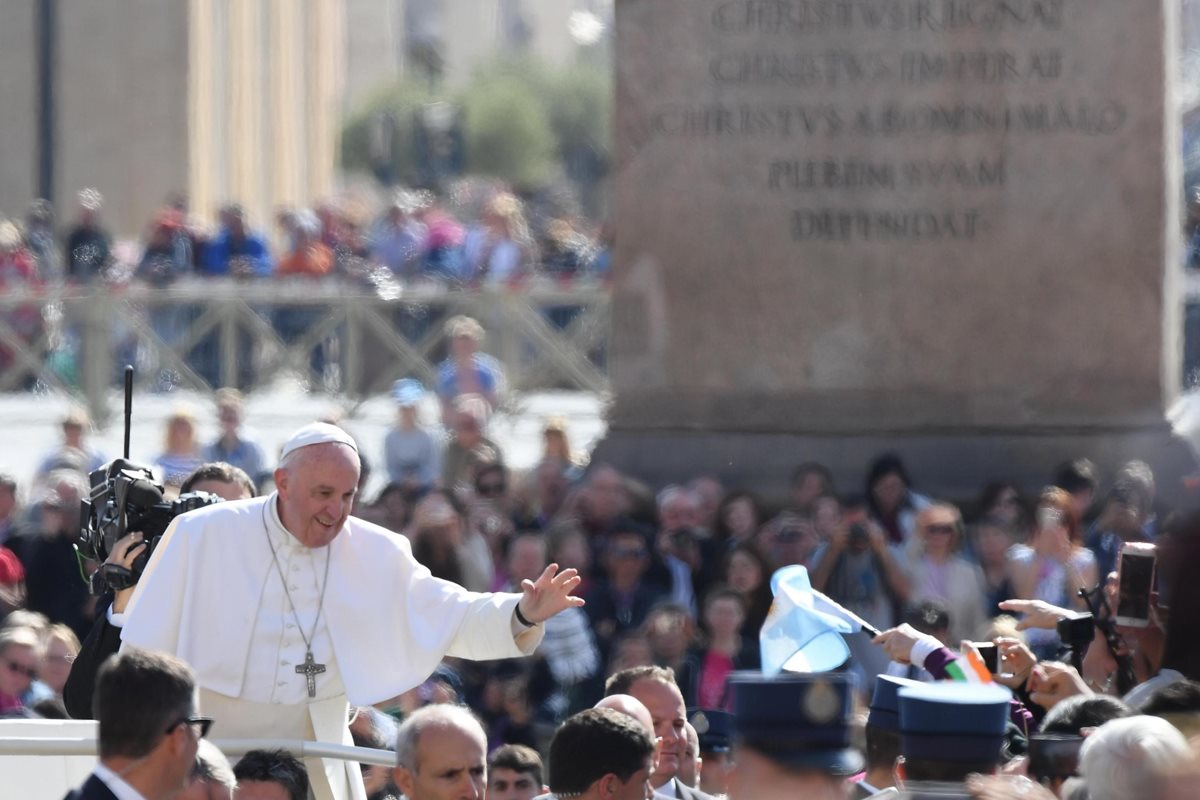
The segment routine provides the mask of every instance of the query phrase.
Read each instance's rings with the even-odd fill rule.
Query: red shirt
[[[709,648],[705,653],[699,676],[697,696],[698,704],[701,708],[731,710],[731,698],[726,698],[726,681],[729,675],[735,669],[732,658]]]

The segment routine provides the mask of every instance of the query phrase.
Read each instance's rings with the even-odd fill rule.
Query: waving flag
[[[774,600],[760,633],[762,670],[765,675],[774,675],[781,671],[798,672],[822,672],[832,670],[846,661],[850,654],[842,634],[854,633],[866,627],[864,621],[821,593],[812,589],[806,568],[798,564],[776,570],[770,581]]]

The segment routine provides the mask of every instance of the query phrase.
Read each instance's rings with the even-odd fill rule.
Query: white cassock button
[[[293,591],[297,591],[298,587],[294,584],[291,584],[293,585],[290,585],[290,590]]]
[[[287,629],[294,629],[295,625],[294,623],[287,623],[286,626]]]
[[[280,664],[282,665],[280,666],[289,666],[289,662],[286,660],[281,660]]]

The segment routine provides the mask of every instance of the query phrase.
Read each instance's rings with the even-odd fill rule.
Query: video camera
[[[182,495],[173,501],[164,499],[164,487],[154,479],[151,469],[120,458],[89,474],[91,487],[88,498],[82,502],[79,550],[84,557],[98,562],[102,565],[92,577],[92,592],[99,595],[107,587],[115,591],[132,587],[140,577],[151,555],[171,521],[180,514],[221,501],[221,497],[205,492],[193,492]],[[117,541],[132,531],[139,531],[144,535],[145,547],[135,559],[131,569],[105,563]]]

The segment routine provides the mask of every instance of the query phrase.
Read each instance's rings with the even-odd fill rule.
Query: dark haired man
[[[233,769],[237,780],[237,800],[308,800],[309,780],[303,763],[286,750],[254,750],[245,754]]]
[[[110,660],[102,667],[97,678],[94,707],[99,726],[99,763],[81,789],[68,794],[66,800],[116,800],[135,797],[147,800],[165,800],[183,790],[188,782],[201,740],[213,720],[195,715],[195,679],[187,665],[168,654],[129,649]]]
[[[708,800],[711,796],[685,785],[677,779],[687,749],[686,718],[686,707],[672,669],[654,666],[628,668],[611,676],[606,683],[605,695],[627,694],[641,702],[649,710],[654,728],[654,733],[661,743],[658,759],[650,779],[656,797],[662,800]]]
[[[555,734],[550,746],[550,788],[554,796],[574,800],[646,800],[655,744],[640,724],[626,715],[612,709],[587,709],[567,719]]]
[[[540,757],[536,751],[529,747],[517,744],[499,746],[488,758],[488,779],[485,800],[531,800],[543,791],[542,784],[543,765]]]

